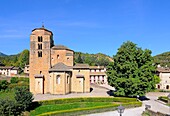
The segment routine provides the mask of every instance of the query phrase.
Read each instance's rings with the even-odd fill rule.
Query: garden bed
[[[131,107],[138,107],[142,105],[142,103],[138,101],[134,98],[113,97],[88,97],[90,98],[85,97],[83,98],[70,98],[51,100],[41,101],[37,103],[40,105],[40,106],[30,112],[30,114],[31,116],[38,115],[46,116],[47,115],[79,115],[93,113],[103,112],[107,111],[111,111],[115,110],[121,103],[124,107],[128,108]]]

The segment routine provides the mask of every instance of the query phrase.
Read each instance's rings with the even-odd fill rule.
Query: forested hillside
[[[110,57],[106,55],[101,53],[95,54],[91,54],[79,52],[75,52],[74,59],[74,63],[86,63],[90,65],[91,66],[106,66],[110,63],[108,62],[113,62],[113,59]]]
[[[24,64],[28,64],[29,62],[29,50],[25,50],[20,53],[16,55],[2,56],[0,56],[0,62],[1,62],[6,66],[14,66],[22,68],[26,65]]]
[[[74,63],[86,63],[90,65],[91,66],[99,65],[102,66],[106,66],[110,63],[108,62],[113,62],[113,59],[111,57],[101,53],[95,54],[91,54],[79,52],[75,52],[74,57]],[[29,50],[25,50],[20,53],[16,55],[10,55],[8,56],[0,52],[0,63],[1,61],[4,65],[9,66],[15,66],[23,68],[26,65],[24,64],[29,64]],[[162,66],[166,66],[166,64],[169,68],[170,66],[170,52],[167,52],[154,56],[154,61],[156,64],[160,64]]]
[[[166,66],[170,67],[170,52],[167,52],[154,56],[154,59],[155,63],[159,64],[164,67],[164,66],[168,65]]]
[[[100,65],[102,66],[106,66],[111,62],[113,61],[112,58],[106,55],[101,53],[95,54],[91,54],[79,52],[75,52],[74,57],[74,63],[86,63],[92,66],[93,66],[97,65],[96,66]],[[25,50],[20,53],[16,55],[2,56],[0,56],[0,62],[1,62],[6,66],[16,66],[22,68],[26,65],[24,64],[29,64],[29,50]]]

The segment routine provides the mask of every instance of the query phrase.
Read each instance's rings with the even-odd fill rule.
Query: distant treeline
[[[161,65],[161,66],[166,67],[164,66],[170,67],[170,52],[167,52],[154,56],[154,62]]]
[[[110,63],[108,62],[113,62],[112,58],[106,55],[101,53],[95,54],[91,54],[79,52],[75,52],[74,55],[74,63],[86,63],[90,65],[91,66],[98,66],[98,65],[102,66],[106,66]],[[22,68],[24,68],[25,65],[29,64],[29,50],[25,50],[20,53],[16,55],[4,56],[0,56],[0,62],[4,64],[6,66],[14,66]]]
[[[29,64],[29,50],[25,49],[27,50],[24,50],[20,53],[16,55],[4,56],[0,56],[0,62],[6,66],[14,66],[22,68],[26,65],[24,64]]]

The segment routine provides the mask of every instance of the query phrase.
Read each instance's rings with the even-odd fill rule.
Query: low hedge
[[[130,102],[136,102],[137,100],[136,98],[132,98],[118,97],[84,97],[80,98],[69,98],[57,99],[51,100],[39,101],[38,103],[42,105],[58,104],[72,103],[75,102],[121,102],[125,103]]]
[[[162,101],[166,103],[168,103],[168,97],[164,96],[160,96],[159,98],[158,96],[158,100]]]
[[[54,116],[58,115],[62,116],[60,115],[66,116],[64,115],[71,116],[78,115],[87,114],[96,113],[110,111],[116,110],[119,105],[120,104],[113,104],[111,105],[100,106],[85,108],[81,108],[71,109],[59,111],[49,112],[38,115],[41,116]],[[128,103],[123,103],[122,105],[126,108],[137,107],[142,106],[142,102],[130,102]]]

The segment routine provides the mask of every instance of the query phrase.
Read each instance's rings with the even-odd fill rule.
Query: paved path
[[[169,93],[157,92],[151,92],[145,95],[151,100],[145,101],[143,101],[143,104],[151,105],[151,108],[150,109],[156,112],[160,112],[165,113],[170,115],[170,107],[165,105],[162,103],[157,101],[158,97],[161,96],[167,96],[168,94]]]
[[[149,92],[146,96],[151,100],[143,101],[143,103],[142,107],[135,108],[129,109],[125,109],[125,110],[122,116],[141,116],[142,112],[145,111],[145,107],[146,103],[147,105],[151,105],[151,110],[156,111],[154,112],[158,112],[158,111],[163,113],[168,114],[170,115],[170,107],[163,104],[157,101],[156,101],[159,96],[167,96],[168,94],[169,93],[157,92],[150,92],[150,94]],[[111,111],[113,112],[107,112],[101,113],[91,114],[87,116],[119,116],[118,112],[116,111]]]
[[[141,116],[142,112],[144,111],[144,107],[140,107],[136,108],[130,109],[125,109],[124,114],[123,112],[122,116]],[[99,113],[87,115],[88,116],[120,116],[120,114],[116,111],[113,111],[109,112]]]
[[[105,87],[101,87],[93,84],[90,86],[93,88],[92,92],[88,93],[72,93],[65,95],[58,95],[44,94],[40,94],[34,95],[34,101],[38,101],[47,100],[61,98],[66,98],[81,97],[108,97],[110,96],[109,93],[110,90]]]

